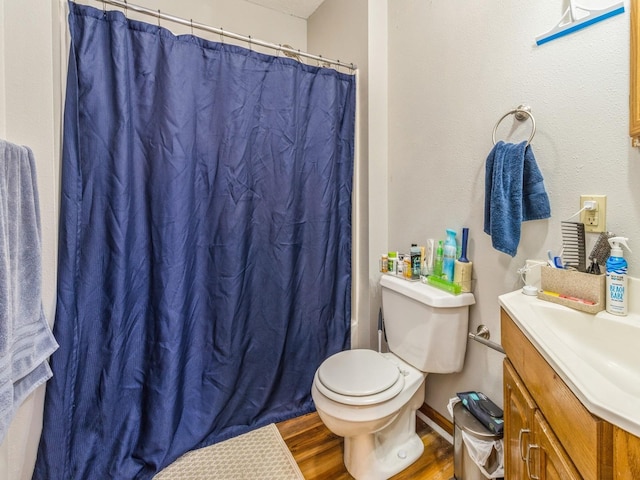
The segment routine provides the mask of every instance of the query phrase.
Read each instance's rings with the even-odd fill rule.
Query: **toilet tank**
[[[472,293],[465,293],[454,295],[423,283],[410,281],[389,275],[382,275],[380,282],[382,289],[382,302],[385,331],[390,351],[423,372],[434,373],[452,373],[461,371],[463,367],[468,335],[469,306],[476,302]]]

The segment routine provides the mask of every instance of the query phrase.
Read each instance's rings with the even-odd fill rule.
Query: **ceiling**
[[[283,13],[306,19],[313,14],[318,7],[325,0],[246,0],[252,3],[257,4],[277,11]]]

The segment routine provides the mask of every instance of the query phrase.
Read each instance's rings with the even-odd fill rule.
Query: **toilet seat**
[[[316,386],[321,393],[330,399],[346,405],[370,405],[387,401],[399,394],[404,387],[404,377],[397,365],[381,354],[372,350],[359,349],[340,352],[330,357],[322,363],[316,374]]]

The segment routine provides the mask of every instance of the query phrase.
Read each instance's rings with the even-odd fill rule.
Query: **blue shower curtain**
[[[315,369],[327,356],[349,347],[350,327],[351,204],[354,138],[355,76],[188,35],[177,37],[159,26],[128,20],[121,14],[71,3],[69,20],[72,42],[65,109],[57,314],[54,331],[61,348],[51,357],[54,376],[47,388],[44,425],[34,478],[46,480],[150,478],[186,451],[313,410],[310,390]]]

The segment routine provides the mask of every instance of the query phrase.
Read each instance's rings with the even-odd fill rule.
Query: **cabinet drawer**
[[[533,399],[583,477],[588,480],[600,480],[612,478],[612,425],[594,416],[587,410],[526,337],[505,311],[501,309],[501,321],[502,343],[508,357],[527,388]]]

